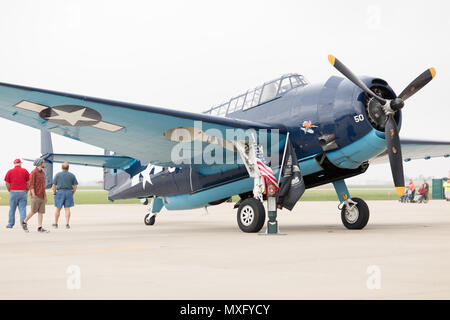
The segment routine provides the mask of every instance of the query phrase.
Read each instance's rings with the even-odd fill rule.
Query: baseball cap
[[[21,163],[21,160],[19,159],[15,159],[14,161],[15,165],[17,163]]]

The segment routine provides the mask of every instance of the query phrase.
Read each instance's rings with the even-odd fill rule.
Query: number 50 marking
[[[356,123],[363,121],[364,121],[364,116],[363,114],[359,114],[359,115],[354,116],[354,119]]]

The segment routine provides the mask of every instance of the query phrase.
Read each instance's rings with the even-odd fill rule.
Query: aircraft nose
[[[376,99],[364,93],[361,94],[363,95],[364,110],[367,119],[370,123],[371,127],[379,131],[384,132],[387,119],[387,115],[384,109],[386,107]],[[403,106],[403,101],[397,101],[402,99],[395,99],[396,95],[390,87],[387,82],[381,79],[377,78],[372,78],[367,81],[368,87],[379,96],[384,98],[393,102],[394,103],[390,106],[395,110],[394,119],[399,129],[401,125],[401,109]]]

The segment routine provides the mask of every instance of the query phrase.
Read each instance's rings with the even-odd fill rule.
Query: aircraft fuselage
[[[284,128],[289,132],[305,181],[306,187],[309,188],[346,178],[365,172],[368,166],[367,161],[386,150],[383,131],[377,130],[369,120],[366,108],[366,95],[362,90],[346,79],[332,76],[324,84],[312,85],[296,88],[283,95],[252,108],[231,113],[227,117],[257,121]],[[252,190],[253,183],[244,166],[241,165],[206,173],[192,168],[181,168],[170,172],[166,171],[152,175],[149,181],[132,185],[128,184],[109,193],[109,199],[144,198],[154,196],[162,197],[166,208],[170,210],[195,208],[205,206],[238,194],[246,193]],[[385,81],[376,78],[362,77],[361,80],[369,87],[381,88],[386,96],[394,97],[395,94]],[[401,126],[401,113],[397,112],[396,122]],[[278,170],[274,168],[275,175]]]

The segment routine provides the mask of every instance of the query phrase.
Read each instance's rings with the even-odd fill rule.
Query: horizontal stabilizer
[[[72,154],[54,154],[50,153],[42,156],[43,159],[53,162],[59,163],[68,162],[69,164],[89,166],[106,168],[113,169],[120,169],[124,170],[132,166],[137,160],[133,158],[125,156],[105,155],[94,155]]]

